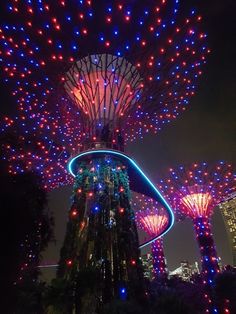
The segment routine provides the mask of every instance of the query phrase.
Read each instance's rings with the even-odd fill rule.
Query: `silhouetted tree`
[[[169,280],[167,279],[164,281],[155,281],[151,282],[148,288],[149,293],[150,297],[150,309],[149,314],[173,314],[171,313],[180,314],[197,314],[204,313],[205,306],[204,301],[204,297],[202,287],[193,283],[184,281],[180,277],[176,277]]]
[[[0,166],[0,195],[1,209],[0,213],[1,235],[0,245],[1,249],[1,281],[2,289],[5,293],[1,306],[1,310],[4,314],[11,313],[41,313],[34,310],[38,307],[34,304],[40,301],[42,289],[42,284],[38,282],[38,278],[39,272],[37,267],[41,258],[41,253],[46,247],[48,243],[53,237],[53,220],[47,205],[47,195],[42,186],[40,178],[37,174],[31,172],[19,174],[13,176],[6,171],[8,167],[7,162],[2,162]]]
[[[224,308],[228,309],[230,313],[236,313],[236,270],[228,267],[228,269],[217,275],[214,282],[214,295],[216,303],[221,313],[226,313]]]

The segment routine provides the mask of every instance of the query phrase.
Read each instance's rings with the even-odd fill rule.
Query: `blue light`
[[[127,296],[127,291],[125,287],[121,287],[120,290],[120,292],[119,295],[120,293],[120,297],[122,300],[126,300]]]
[[[98,212],[99,211],[99,207],[97,206],[95,206],[94,209],[95,212]]]

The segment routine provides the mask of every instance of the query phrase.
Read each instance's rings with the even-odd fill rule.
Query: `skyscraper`
[[[232,250],[233,265],[235,268],[236,264],[236,193],[233,193],[227,197],[219,206],[225,225],[227,232],[231,250]]]
[[[196,262],[193,263],[195,264],[189,264],[189,262],[185,260],[183,261],[181,261],[180,266],[174,270],[169,272],[169,276],[170,278],[176,276],[181,278],[182,280],[187,281],[191,281],[191,277],[195,274],[199,274],[199,270],[198,263]]]

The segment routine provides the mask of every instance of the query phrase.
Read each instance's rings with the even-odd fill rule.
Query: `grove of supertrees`
[[[214,278],[219,271],[218,259],[212,233],[210,220],[215,208],[225,197],[236,189],[236,174],[233,169],[232,165],[224,162],[219,162],[210,166],[205,162],[201,163],[195,163],[189,166],[180,166],[175,169],[169,169],[169,173],[160,181],[159,186],[163,193],[168,199],[173,209],[181,214],[185,215],[193,220],[194,228],[200,251],[202,267],[203,282],[210,292]],[[205,298],[208,298],[207,293]],[[207,313],[210,311],[207,308]]]
[[[144,233],[148,235],[152,238],[156,237],[162,234],[168,222],[168,218],[165,213],[157,202],[153,201],[153,199],[147,198],[144,196],[135,196],[132,202],[133,208],[135,211],[135,215],[136,221],[138,228],[144,231]],[[153,274],[155,279],[163,279],[167,277],[167,268],[165,260],[164,250],[163,245],[163,237],[158,237],[157,239],[151,242],[151,250],[153,262]]]
[[[9,161],[9,172],[14,174],[28,170],[35,170],[42,176],[45,189],[50,190],[74,182],[73,197],[64,245],[62,249],[58,275],[73,283],[74,304],[68,311],[86,312],[88,306],[91,310],[115,297],[123,298],[138,294],[138,290],[142,291],[142,273],[139,260],[138,238],[134,214],[130,204],[130,189],[156,199],[165,210],[168,221],[162,233],[168,232],[174,220],[171,209],[159,192],[132,159],[123,153],[125,144],[139,138],[150,132],[155,133],[185,110],[195,92],[196,84],[209,51],[205,42],[206,35],[201,28],[201,16],[194,10],[188,10],[179,0],[117,1],[62,0],[54,1],[9,1],[1,2],[0,49],[0,60],[4,74],[4,79],[10,86],[17,103],[16,116],[6,116],[1,130],[4,138],[4,158]],[[94,272],[94,284],[85,289],[81,279],[88,269]],[[69,160],[69,172],[66,166]]]

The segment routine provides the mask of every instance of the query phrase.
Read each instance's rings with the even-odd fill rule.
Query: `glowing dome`
[[[110,123],[116,124],[119,118],[129,111],[138,100],[142,87],[142,79],[135,67],[124,58],[115,56],[108,54],[97,54],[95,55],[91,55],[77,61],[66,74],[65,79],[65,88],[67,92],[74,101],[76,105],[84,114],[88,116],[89,120],[93,126],[98,127]]]

